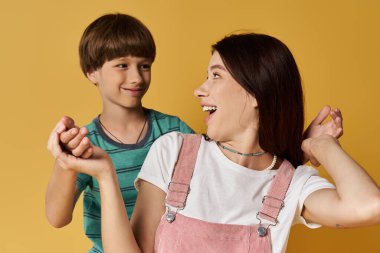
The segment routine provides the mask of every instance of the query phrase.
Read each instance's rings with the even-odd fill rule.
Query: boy
[[[134,181],[151,145],[159,136],[172,131],[180,131],[186,133],[192,133],[192,129],[177,117],[170,116],[153,110],[144,108],[141,101],[149,86],[151,78],[151,66],[155,58],[156,50],[153,38],[148,29],[136,18],[123,14],[108,14],[97,19],[86,28],[79,45],[80,63],[83,72],[90,81],[98,88],[102,101],[103,106],[101,114],[85,127],[81,128],[76,127],[72,119],[65,117],[58,123],[54,131],[60,132],[60,140],[65,149],[77,156],[86,158],[92,155],[90,143],[106,150],[112,159],[116,169],[119,183],[128,215],[131,216],[136,199],[137,193],[134,187]],[[79,174],[63,170],[56,162],[46,193],[46,215],[49,223],[55,227],[63,227],[71,222],[73,209],[80,194],[84,190],[84,227],[86,235],[93,242],[93,247],[89,252],[102,252],[100,218],[101,212],[98,182],[93,178],[84,174]]]

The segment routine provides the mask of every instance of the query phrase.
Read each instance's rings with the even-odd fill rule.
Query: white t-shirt
[[[178,212],[185,216],[209,222],[228,224],[251,225],[260,224],[255,215],[261,208],[263,198],[269,190],[273,177],[277,171],[273,170],[256,171],[242,166],[231,161],[224,155],[215,142],[206,140],[202,138],[192,179],[190,185],[191,190],[187,198],[186,207]],[[285,252],[291,225],[301,223],[312,228],[320,227],[316,224],[307,224],[301,215],[304,200],[314,191],[324,188],[335,188],[326,179],[319,177],[318,172],[310,166],[299,166],[296,170],[284,201],[285,205],[278,217],[279,222],[277,226],[271,227],[272,247],[274,253]],[[138,180],[142,179],[155,185],[166,192],[172,176],[172,172],[177,159],[183,140],[183,135],[177,132],[173,132],[162,136],[154,142],[151,148],[135,183],[138,189]]]

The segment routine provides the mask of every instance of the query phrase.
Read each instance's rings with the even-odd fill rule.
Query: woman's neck
[[[229,159],[235,163],[250,169],[259,170],[263,170],[267,168],[272,164],[274,156],[264,150],[260,147],[257,135],[251,135],[249,136],[243,136],[234,140],[222,141],[218,142],[220,143],[219,147],[223,154]]]

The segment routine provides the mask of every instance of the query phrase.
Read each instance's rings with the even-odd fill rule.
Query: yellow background
[[[256,0],[168,1],[139,0],[133,1],[68,0],[64,1],[45,0],[23,1],[0,0],[0,108],[1,112],[0,137],[1,170],[0,193],[0,253],[35,252],[86,252],[90,245],[83,232],[81,199],[75,211],[72,224],[62,229],[54,229],[48,225],[44,215],[44,195],[53,162],[45,147],[49,132],[62,115],[72,115],[80,125],[87,123],[100,112],[100,100],[96,89],[84,77],[80,71],[77,50],[80,37],[85,27],[100,15],[111,12],[124,12],[136,16],[144,22],[152,32],[157,43],[158,53],[153,69],[153,81],[149,92],[144,100],[145,106],[172,114],[179,115],[197,131],[204,131],[203,114],[196,99],[192,95],[193,90],[205,79],[211,44],[230,32],[243,29],[273,35],[286,43],[292,51],[297,61],[304,81],[307,118],[307,124],[323,105],[339,106],[344,113],[345,133],[340,142],[367,170],[380,184],[380,173],[378,163],[380,138],[377,132],[380,128],[379,106],[380,62],[380,3],[375,0],[332,0],[309,1],[296,0],[260,1]],[[311,230],[298,225],[292,232],[287,252],[380,252],[380,226],[362,229],[342,230],[327,229]]]

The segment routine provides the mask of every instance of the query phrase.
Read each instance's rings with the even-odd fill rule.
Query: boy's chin
[[[121,105],[124,109],[128,110],[132,110],[139,109],[143,107],[141,101],[141,99],[138,103],[138,101],[135,103],[125,103]]]

